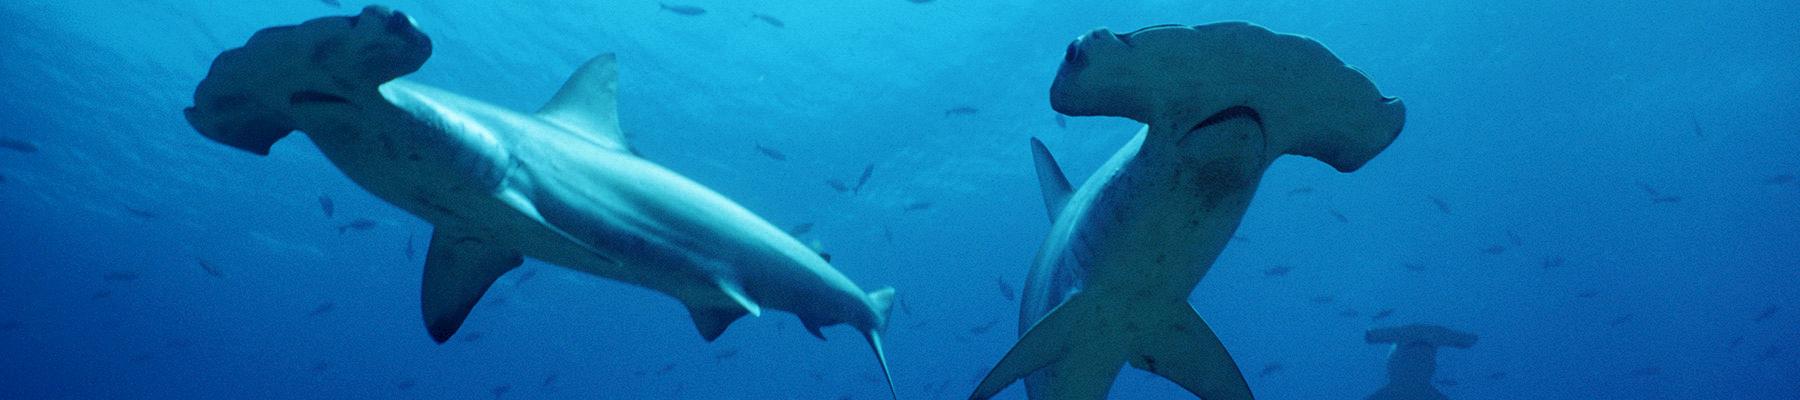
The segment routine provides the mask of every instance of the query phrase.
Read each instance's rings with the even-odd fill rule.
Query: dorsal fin
[[[1048,214],[1053,221],[1061,212],[1071,196],[1073,191],[1071,185],[1053,157],[1041,140],[1033,137],[1031,143],[1036,169]]]
[[[616,56],[611,52],[593,58],[577,70],[549,102],[544,105],[536,114],[540,118],[586,137],[605,147],[621,151],[634,152],[619,125],[617,114],[617,77]]]

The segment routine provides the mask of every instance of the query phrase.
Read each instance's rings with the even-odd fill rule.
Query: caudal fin
[[[1128,362],[1135,367],[1165,377],[1204,400],[1236,400],[1253,398],[1248,386],[1234,362],[1207,325],[1185,303],[1151,304],[1134,304],[1085,293],[1072,297],[1033,326],[977,386],[970,399],[990,399],[1015,381],[1039,371],[1045,371],[1044,386],[1031,388],[1035,397],[1066,399],[1104,399],[1121,365]]]
[[[882,333],[885,329],[892,307],[895,290],[890,287],[884,287],[868,294],[869,303],[879,319],[876,326],[863,333],[875,354],[880,365],[893,399],[898,400],[897,391],[894,384],[886,357],[882,340]]]

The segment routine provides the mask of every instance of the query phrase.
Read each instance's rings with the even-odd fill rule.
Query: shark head
[[[297,128],[294,118],[295,110],[310,107],[347,107],[359,98],[376,98],[379,85],[418,70],[432,53],[431,41],[406,14],[372,5],[355,16],[317,18],[298,25],[267,28],[255,33],[244,46],[224,52],[215,59],[207,76],[197,88],[193,106],[183,110],[189,123],[208,139],[259,155],[266,155],[273,144]]]
[[[1073,116],[1112,116],[1129,118],[1153,126],[1185,130],[1231,109],[1244,110],[1259,117],[1269,138],[1270,150],[1319,159],[1344,172],[1355,170],[1387,146],[1398,134],[1404,122],[1404,105],[1396,98],[1382,96],[1371,81],[1359,71],[1345,64],[1318,42],[1302,36],[1275,33],[1259,26],[1236,21],[1193,26],[1155,25],[1120,35],[1102,27],[1071,41],[1051,88],[1051,105],[1058,112]]]

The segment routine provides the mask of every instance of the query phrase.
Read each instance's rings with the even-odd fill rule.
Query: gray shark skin
[[[371,6],[355,16],[318,18],[299,25],[269,28],[256,33],[245,46],[222,53],[196,91],[195,106],[184,111],[189,123],[208,139],[256,154],[267,155],[273,144],[295,130],[305,133],[334,165],[367,191],[433,224],[421,292],[423,317],[431,337],[441,343],[452,337],[493,281],[529,257],[597,276],[635,284],[670,296],[687,306],[703,339],[716,340],[735,319],[773,309],[794,313],[814,336],[825,326],[847,324],[862,332],[888,373],[881,342],[893,293],[889,288],[866,293],[801,242],[724,196],[634,154],[616,116],[616,64],[613,54],[600,55],[581,67],[548,103],[536,113],[520,113],[400,78],[419,69],[431,54],[431,41],[405,14]]]
[[[1438,347],[1470,348],[1478,339],[1477,335],[1432,325],[1416,325],[1371,329],[1365,334],[1365,340],[1372,344],[1392,344],[1394,348],[1387,363],[1389,382],[1365,399],[1372,400],[1449,400],[1431,382],[1436,370],[1436,355]]]
[[[1267,168],[1279,155],[1296,154],[1318,159],[1345,173],[1357,170],[1391,143],[1402,128],[1405,111],[1400,100],[1382,96],[1369,80],[1308,38],[1274,33],[1246,22],[1189,26],[1161,25],[1122,35],[1101,28],[1072,42],[1050,91],[1052,107],[1066,116],[1126,116],[1146,126],[1078,188],[1072,187],[1043,143],[1033,138],[1032,149],[1052,226],[1031,267],[1021,300],[1020,339],[974,390],[971,399],[989,399],[1016,380],[1025,379],[1030,399],[1104,399],[1123,364],[1163,376],[1205,400],[1252,399],[1252,393],[1235,362],[1212,331],[1186,301],[1231,238]]]

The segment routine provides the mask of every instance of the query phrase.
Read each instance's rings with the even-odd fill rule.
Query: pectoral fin
[[[432,338],[439,343],[447,341],[460,327],[481,297],[497,278],[521,264],[523,260],[521,253],[514,249],[500,246],[484,236],[462,234],[452,230],[440,228],[434,232],[427,256],[421,294],[423,317]]]
[[[1167,378],[1198,397],[1208,400],[1226,400],[1253,399],[1251,391],[1231,356],[1205,322],[1187,304],[1169,304],[1162,310],[1146,310],[1145,317],[1156,321],[1136,334],[1135,354],[1130,361],[1132,366]]]

